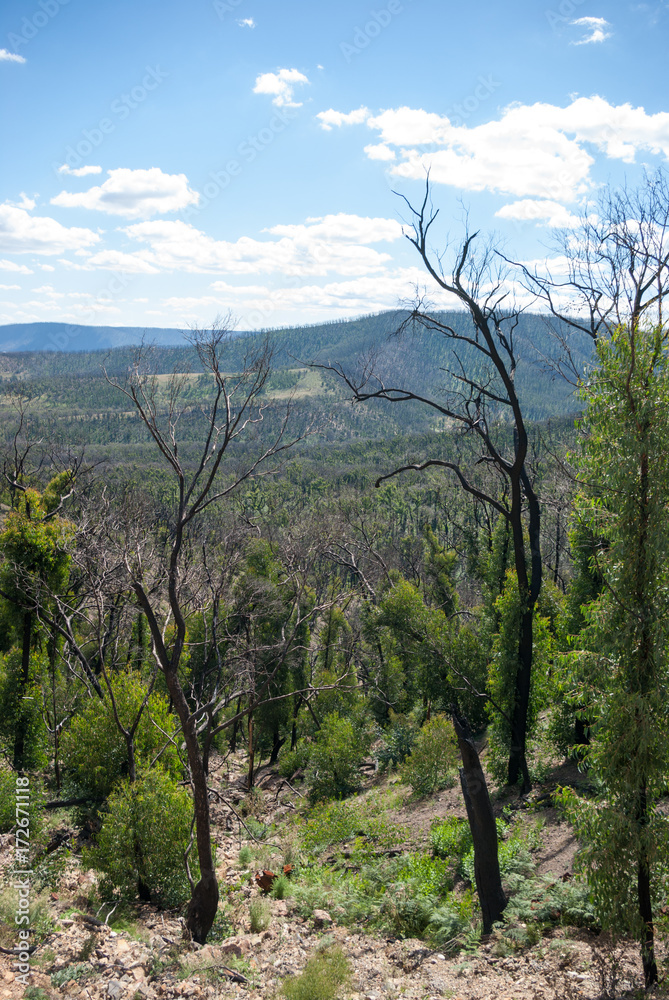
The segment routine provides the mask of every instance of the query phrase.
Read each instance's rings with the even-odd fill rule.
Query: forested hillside
[[[129,921],[168,911],[196,946],[219,941],[241,960],[236,931],[267,929],[270,897],[310,927],[364,925],[372,933],[425,940],[445,958],[494,941],[497,957],[518,954],[553,934],[614,932],[635,943],[647,986],[659,979],[656,941],[667,905],[665,842],[667,627],[669,353],[665,328],[646,319],[600,327],[506,311],[504,294],[481,305],[468,287],[457,285],[462,312],[393,314],[266,334],[237,335],[221,326],[194,332],[186,347],[151,345],[83,353],[9,353],[2,356],[3,511],[0,532],[0,824],[17,838],[14,861],[35,873],[29,935],[17,943],[6,919],[1,947],[49,951],[54,925],[47,907],[81,878],[88,894],[67,895],[76,917],[104,926],[93,911]],[[61,967],[42,960],[53,984],[94,980],[93,938]],[[316,963],[334,995],[349,973],[333,939]],[[153,956],[153,979],[187,968],[178,948],[169,960]],[[549,868],[549,837],[558,839],[568,861]],[[244,962],[217,974],[248,981]],[[578,391],[563,377],[567,356]],[[529,805],[538,812],[534,826],[523,819]],[[432,814],[448,800],[449,815]]]

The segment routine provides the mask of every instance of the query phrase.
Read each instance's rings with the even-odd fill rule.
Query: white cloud
[[[82,265],[72,265],[78,270],[92,270],[98,268],[108,269],[119,273],[142,274],[157,274],[159,269],[137,255],[115,250],[104,250],[88,257],[86,263]]]
[[[253,93],[272,95],[272,103],[280,107],[302,107],[302,102],[293,101],[295,86],[310,83],[307,77],[296,69],[281,68],[276,74],[270,72],[259,75],[256,79]]]
[[[64,164],[58,168],[58,172],[61,173],[73,176],[80,177],[102,173],[102,167],[98,165],[89,165],[74,169],[67,164]]]
[[[33,252],[48,255],[57,254],[93,245],[100,241],[100,236],[89,229],[73,227],[69,229],[50,217],[33,217],[25,210],[11,205],[0,205],[0,252],[19,253]]]
[[[42,271],[51,272],[55,271],[55,269],[52,265],[46,264],[39,264],[39,266]]]
[[[364,217],[343,213],[339,213],[335,215],[307,218],[306,224],[278,225],[262,230],[274,235],[287,236],[298,242],[310,242],[317,240],[365,244],[394,240],[402,237],[402,225],[394,219]]]
[[[318,115],[324,128],[364,122],[369,129],[377,133],[378,141],[365,147],[368,158],[389,160],[392,152],[397,156],[389,171],[395,176],[423,180],[429,169],[432,181],[474,191],[486,190],[516,196],[569,202],[588,191],[592,184],[590,172],[594,159],[586,146],[592,145],[609,157],[633,162],[638,152],[661,153],[669,160],[669,112],[647,113],[643,108],[625,104],[615,106],[598,96],[576,98],[565,108],[545,103],[511,105],[496,119],[471,127],[453,125],[447,116],[407,107],[384,110],[376,115],[348,114],[329,110]]]
[[[241,27],[247,27],[252,29],[256,27],[256,22],[252,17],[237,20],[237,24]]]
[[[602,42],[611,36],[611,32],[604,30],[611,26],[605,19],[600,17],[585,16],[570,22],[571,25],[585,28],[586,33],[585,37],[577,41],[574,41],[570,44],[577,45],[582,45]]]
[[[580,217],[571,213],[566,207],[554,201],[548,200],[538,200],[524,199],[502,207],[494,214],[498,217],[511,220],[526,221],[533,221],[553,228],[573,228],[578,226],[581,221]]]
[[[22,56],[18,54],[9,52],[9,51],[3,48],[0,48],[0,61],[7,61],[22,64],[26,64],[26,59]]]
[[[119,168],[108,172],[108,179],[101,185],[79,193],[62,192],[50,200],[52,204],[63,207],[79,207],[124,216],[130,219],[147,219],[154,215],[177,211],[198,203],[199,195],[189,188],[185,174],[167,175],[158,167],[147,169]]]
[[[16,285],[0,284],[0,289],[5,290],[20,290],[21,286],[20,285]]]
[[[12,261],[6,260],[0,260],[0,269],[17,273],[28,274],[34,274],[33,270],[24,265],[18,264]]]
[[[19,202],[7,201],[6,204],[17,208],[24,209],[29,211],[35,208],[36,202],[35,198],[30,198],[23,192],[21,192]]]
[[[373,160],[390,161],[395,160],[397,154],[390,147],[383,143],[377,144],[370,144],[364,147],[364,152],[367,154],[368,158]]]
[[[343,275],[363,275],[382,271],[390,257],[366,244],[397,239],[401,234],[401,226],[393,219],[370,219],[341,214],[308,220],[305,224],[273,227],[268,231],[279,239],[258,240],[243,236],[235,242],[215,240],[184,221],[157,221],[140,223],[125,228],[124,232],[133,239],[148,245],[148,249],[136,252],[133,256],[161,269],[194,272],[218,272],[239,274],[280,273],[287,275],[324,275],[333,272]]]
[[[317,113],[316,117],[320,122],[321,126],[324,130],[329,131],[334,127],[340,127],[344,125],[364,123],[370,116],[371,112],[365,106],[358,109],[347,113],[340,112],[332,109]]]
[[[216,281],[211,284],[212,295],[203,297],[187,296],[174,296],[165,301],[164,306],[179,313],[184,319],[201,313],[203,321],[215,311],[232,308],[239,319],[240,324],[251,327],[274,326],[284,322],[294,321],[296,310],[305,321],[317,321],[326,318],[347,318],[364,313],[396,308],[403,302],[414,300],[416,287],[424,288],[426,273],[417,267],[387,269],[378,275],[357,276],[324,284],[310,283],[280,287],[265,285],[234,285],[224,281]],[[451,297],[437,289],[430,289],[430,301],[436,307],[451,307],[456,304]]]

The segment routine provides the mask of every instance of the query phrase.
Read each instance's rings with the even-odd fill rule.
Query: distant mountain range
[[[453,342],[439,334],[424,330],[393,336],[407,313],[392,311],[353,319],[270,331],[274,370],[303,370],[312,361],[335,364],[350,372],[362,371],[373,357],[373,368],[385,384],[435,392],[462,388],[452,375],[463,365],[471,377],[487,381],[486,365],[476,349],[460,342],[455,351]],[[134,362],[136,344],[154,345],[146,357],[155,372],[202,372],[200,358],[179,329],[131,327],[99,327],[53,323],[0,325],[0,376],[4,380],[57,379],[63,376],[71,379],[102,378],[102,363],[109,374],[122,375]],[[541,419],[580,408],[571,386],[551,372],[546,360],[559,355],[559,347],[542,315],[523,314],[513,335],[518,365],[515,381],[528,418]],[[236,332],[223,347],[222,369],[231,372],[243,370],[263,340],[263,333]],[[584,335],[571,334],[570,342],[573,358],[583,372],[592,359],[592,342]],[[473,337],[472,321],[466,312],[442,313],[440,318],[460,332]]]
[[[0,326],[0,352],[31,351],[63,351],[67,352],[100,350],[140,344],[144,339],[162,346],[185,346],[184,331],[176,329],[166,328],[89,326],[52,322],[37,322],[35,323],[11,324]]]

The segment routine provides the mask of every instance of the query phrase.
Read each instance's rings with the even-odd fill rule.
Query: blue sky
[[[550,256],[555,232],[592,208],[602,185],[635,184],[669,157],[669,97],[666,84],[669,3],[627,3],[608,0],[528,0],[467,4],[429,0],[341,0],[330,5],[254,0],[88,0],[4,0],[0,14],[1,128],[6,141],[0,171],[0,323],[47,321],[188,328],[231,310],[243,330],[348,317],[396,306],[427,280],[415,252],[402,235],[403,206],[393,190],[420,201],[428,166],[440,215],[435,248],[463,235],[463,206],[473,227],[495,234],[512,258],[531,262]]]

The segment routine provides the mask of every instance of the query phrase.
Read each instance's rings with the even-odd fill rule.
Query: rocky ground
[[[337,926],[335,914],[316,909],[309,919],[298,917],[289,899],[267,899],[268,925],[260,934],[250,932],[249,903],[261,890],[240,872],[237,814],[221,802],[213,810],[218,826],[218,866],[222,886],[236,887],[236,906],[229,937],[201,947],[185,939],[179,914],[163,912],[146,905],[136,908],[119,923],[91,904],[96,874],[81,870],[78,852],[74,850],[57,888],[43,899],[53,926],[32,956],[28,996],[35,1000],[64,997],[121,1000],[181,997],[275,997],[285,978],[300,974],[311,954],[329,944],[338,944],[351,962],[354,975],[348,995],[353,1000],[476,1000],[516,1000],[636,996],[643,979],[636,949],[629,946],[613,948],[604,938],[571,928],[554,928],[532,948],[512,951],[494,936],[474,950],[449,958],[418,940],[402,940],[365,934],[363,927]],[[547,809],[538,868],[562,878],[570,872],[575,846],[571,832],[552,809]],[[410,819],[417,843],[423,841],[433,816],[461,811],[462,803],[454,789],[419,803],[403,803],[396,808],[399,819]],[[264,778],[266,803],[274,815],[290,815],[296,795],[269,772]],[[0,954],[0,1000],[18,1000],[27,990],[17,979],[12,957]],[[0,865],[6,866],[11,858],[12,836],[0,837]],[[220,773],[220,787],[229,789],[230,775]],[[662,987],[655,996],[669,995]],[[61,825],[61,833],[75,833]],[[1,941],[8,943],[7,927]]]

